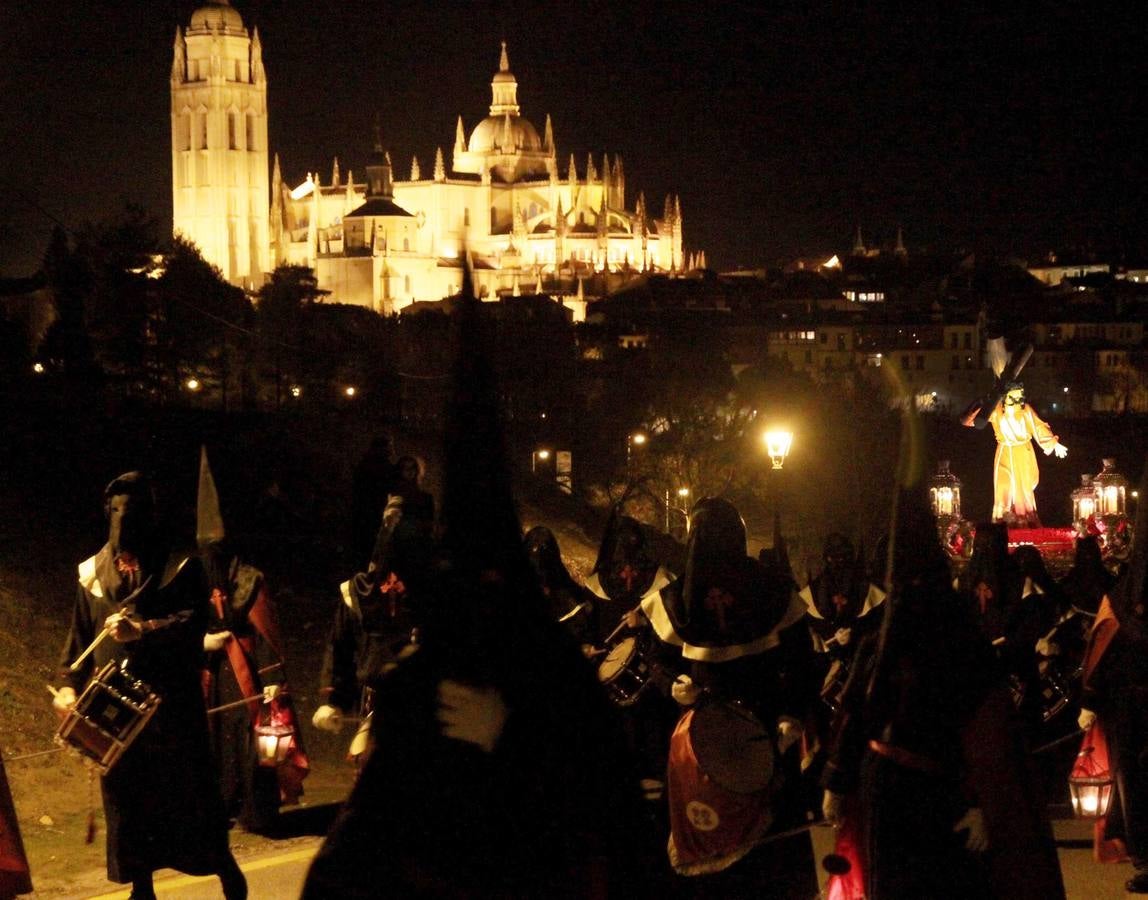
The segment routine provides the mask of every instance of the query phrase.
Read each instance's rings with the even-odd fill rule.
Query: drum
[[[1069,706],[1073,699],[1074,685],[1082,678],[1082,671],[1079,667],[1074,671],[1065,675],[1056,657],[1041,665],[1040,683],[1041,693],[1041,711],[1042,721],[1048,723]]]
[[[598,677],[611,700],[616,704],[623,707],[629,706],[636,702],[645,688],[650,682],[651,668],[643,653],[637,637],[629,636],[617,642],[609,651],[600,664],[598,670]]]
[[[94,677],[62,722],[54,738],[57,743],[75,750],[94,763],[104,776],[112,769],[156,712],[161,699],[147,684],[133,677],[123,666],[109,661]]]
[[[711,702],[696,708],[689,726],[689,739],[699,767],[704,774],[722,788],[737,794],[750,794],[765,790],[773,782],[774,772],[773,743],[767,730],[757,717],[747,710],[733,703]]]

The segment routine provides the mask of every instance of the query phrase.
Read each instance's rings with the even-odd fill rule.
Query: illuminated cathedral
[[[336,161],[325,183],[316,171],[294,187],[284,182],[276,155],[268,185],[267,85],[258,30],[247,31],[238,12],[225,0],[204,4],[176,34],[171,77],[173,225],[234,283],[256,288],[278,264],[311,266],[331,301],[361,305],[389,315],[417,301],[437,300],[460,291],[464,253],[469,255],[477,293],[488,300],[506,294],[543,293],[563,299],[579,315],[586,299],[644,272],[681,272],[684,267],[680,198],[667,196],[657,217],[640,193],[627,210],[625,178],[621,157],[588,158],[580,170],[572,154],[562,167],[549,115],[541,132],[521,114],[505,41],[493,79],[490,112],[468,132],[460,115],[449,160],[440,146],[429,166],[412,159],[406,180],[398,179],[376,124],[374,149],[357,181],[351,169],[343,176]]]

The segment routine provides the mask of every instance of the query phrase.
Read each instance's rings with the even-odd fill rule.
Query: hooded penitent
[[[290,693],[287,688],[276,612],[263,573],[242,560],[227,535],[216,483],[205,448],[201,447],[197,501],[197,539],[210,597],[208,632],[228,632],[231,636],[221,649],[205,653],[204,688],[209,707],[224,706],[249,697],[247,706],[216,713],[211,720],[213,747],[227,809],[247,830],[259,832],[273,826],[280,802],[295,803],[303,793],[302,783],[310,770]],[[259,764],[253,729],[265,719],[266,723],[290,727],[294,730],[285,764],[272,769]],[[271,684],[280,685],[280,692],[269,704],[262,703],[263,688]]]
[[[375,749],[309,873],[303,897],[376,897],[381,884],[401,896],[582,896],[589,880],[600,878],[621,896],[636,888],[627,876],[638,864],[635,782],[615,716],[575,641],[548,614],[547,603],[526,557],[502,440],[498,392],[482,329],[480,304],[474,298],[468,286],[455,308],[457,354],[444,438],[442,536],[436,559],[427,568],[426,614],[418,645],[379,680],[375,698]],[[447,735],[439,721],[439,689],[447,681],[499,699],[508,715],[490,751]]]
[[[693,508],[684,576],[662,591],[659,603],[643,603],[643,608],[662,641],[681,645],[684,658],[715,663],[758,653],[775,643],[774,631],[801,618],[802,606],[792,592],[792,582],[779,567],[768,568],[746,555],[746,528],[738,512],[729,502],[719,498],[704,498]]]
[[[637,520],[622,514],[616,506],[608,519],[593,572],[607,597],[615,601],[636,603],[650,588],[657,574],[658,564],[655,555],[650,547],[644,527]]]

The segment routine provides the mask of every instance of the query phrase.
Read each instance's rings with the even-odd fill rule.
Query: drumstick
[[[215,707],[206,710],[206,714],[210,715],[242,706],[254,700],[262,700],[264,695],[260,693]]]
[[[105,626],[96,637],[80,655],[69,667],[69,671],[74,672],[78,670],[85,659],[94,652],[99,645],[110,633],[110,629]]]
[[[628,627],[625,617],[622,620],[618,625],[602,642],[603,645],[607,645],[611,643],[617,635]],[[640,609],[640,606],[634,609]]]

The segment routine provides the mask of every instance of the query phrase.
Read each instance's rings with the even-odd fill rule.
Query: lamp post
[[[684,516],[686,533],[688,534],[690,521],[689,512],[685,505],[690,494],[690,489],[687,487],[679,487],[676,491],[678,502],[682,505],[676,506],[671,505],[671,491],[667,489],[664,496],[665,508],[665,532],[670,535],[671,527],[671,511],[675,511],[680,512]]]
[[[550,459],[550,451],[545,448],[540,448],[532,451],[531,466],[532,475],[537,474],[537,463],[540,461],[544,463]]]
[[[647,435],[641,431],[629,433],[627,437],[626,458],[626,474],[628,479],[630,475],[632,454],[634,448],[641,448],[647,443]]]
[[[791,449],[794,435],[791,431],[780,428],[773,428],[763,433],[763,440],[767,453],[771,460],[773,470],[780,470]]]

